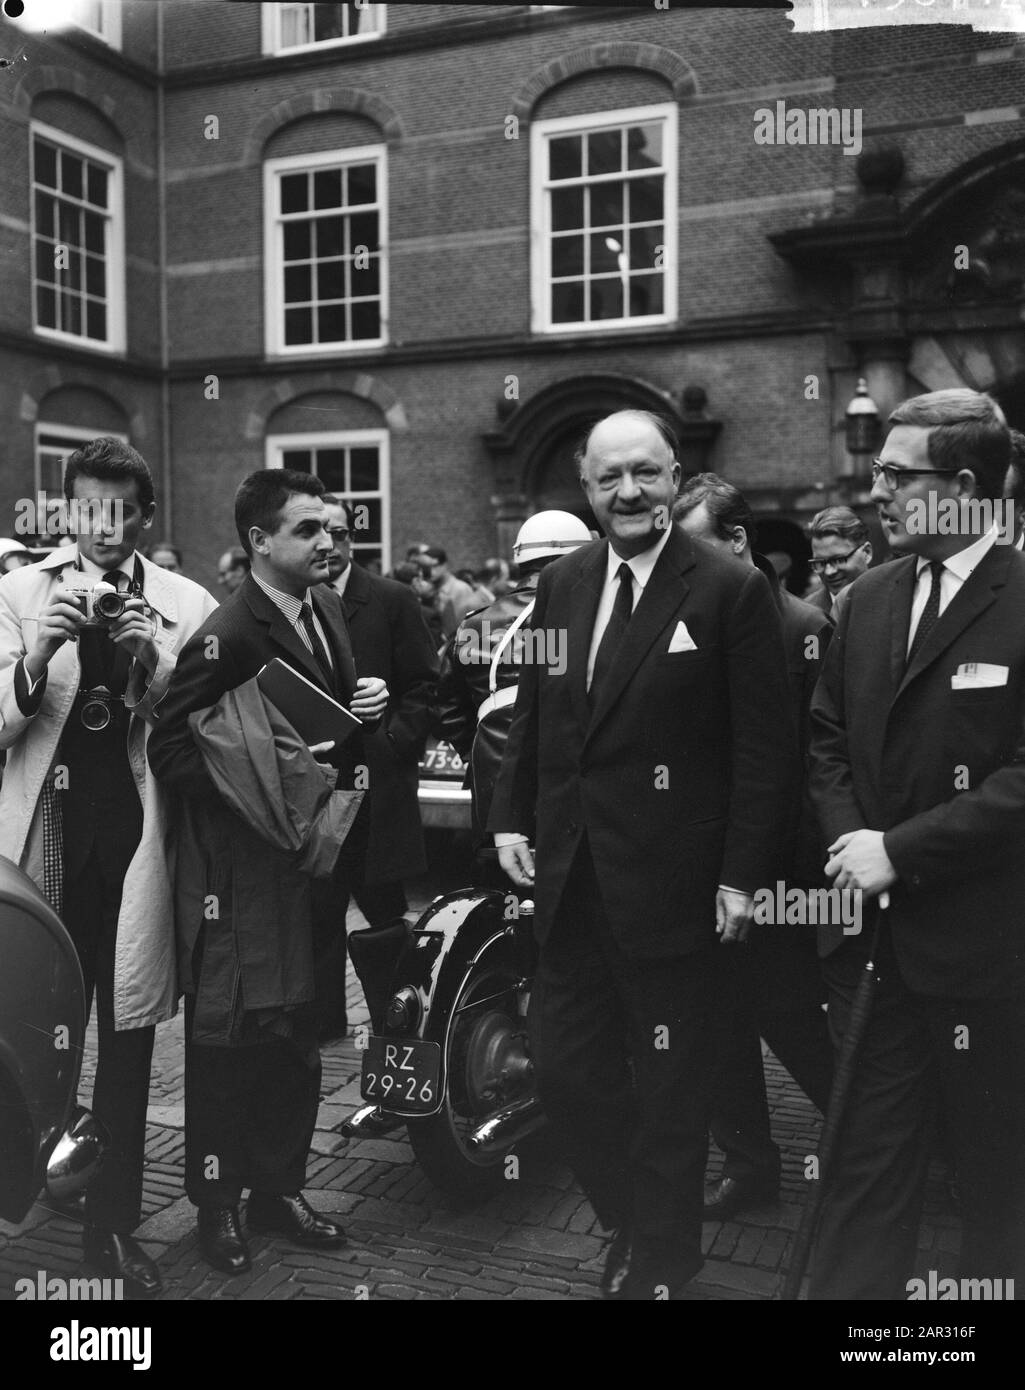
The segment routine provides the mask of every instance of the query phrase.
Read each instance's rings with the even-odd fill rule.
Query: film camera
[[[87,620],[79,638],[80,646],[106,641],[109,629],[125,613],[129,600],[141,596],[141,587],[134,582],[127,593],[119,593],[111,584],[78,573],[64,578],[65,587],[78,599]],[[107,728],[123,709],[123,696],[114,694],[103,684],[80,692],[77,701],[82,726],[97,733]]]
[[[87,626],[107,628],[123,616],[130,599],[141,596],[141,588],[133,582],[128,593],[119,593],[113,586],[101,581],[94,581],[88,577],[77,573],[64,579],[64,586],[78,598],[87,619]]]

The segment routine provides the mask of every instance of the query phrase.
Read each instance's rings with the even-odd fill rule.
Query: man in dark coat
[[[201,991],[204,959],[220,969],[234,923],[219,916],[220,901],[236,901],[231,848],[241,822],[219,795],[188,725],[191,713],[207,710],[278,656],[371,725],[382,716],[388,695],[384,680],[357,677],[339,597],[324,586],[331,547],[320,480],[293,470],[271,469],[249,475],[236,493],[235,518],[240,540],[252,560],[252,573],[199,630],[183,650],[169,691],[161,703],[148,754],[154,774],[184,797],[205,820],[211,872],[223,880],[204,919],[191,966]],[[283,997],[277,1010],[247,1010],[243,990],[239,1042],[224,1047],[194,1038],[195,994],[186,998],[186,1191],[198,1210],[200,1244],[209,1263],[231,1274],[249,1268],[249,1253],[240,1229],[238,1205],[243,1188],[251,1189],[246,1218],[251,1228],[278,1231],[303,1244],[329,1246],[345,1242],[341,1228],[312,1211],[301,1193],[319,1098],[320,1066],[313,1010],[291,1009]],[[365,851],[369,807],[366,798],[340,855],[334,880],[312,884],[312,948],[315,979],[320,954],[347,910],[350,875]],[[339,789],[359,790],[366,781],[362,736],[357,734],[331,753]],[[279,940],[279,903],[250,903],[251,913],[267,912],[266,941]],[[248,940],[260,932],[260,920],[245,923]],[[182,934],[195,925],[178,923]]]
[[[907,1298],[916,1250],[933,1115],[939,1097],[960,1187],[963,1222],[961,1279],[1012,1280],[1025,1288],[1025,863],[1025,560],[999,522],[997,507],[1010,455],[1009,433],[1000,410],[987,395],[957,388],[920,395],[897,408],[874,471],[873,497],[887,541],[900,558],[865,574],[852,585],[812,703],[811,787],[831,856],[825,867],[838,888],[891,897],[876,954],[876,993],[815,1250],[810,1297],[829,1300]],[[824,935],[830,1030],[840,1047],[873,932]]]
[[[825,990],[817,959],[814,927],[764,923],[753,928],[747,951],[731,958],[738,969],[736,1010],[722,1057],[710,1132],[725,1156],[722,1177],[705,1200],[705,1220],[727,1220],[746,1207],[773,1200],[778,1193],[781,1165],[779,1149],[772,1140],[760,1042],[761,1035],[819,1110],[825,1112],[832,1084],[832,1059],[824,1011]],[[710,472],[688,479],[673,510],[674,519],[690,537],[759,570],[767,577],[782,624],[792,707],[798,723],[802,761],[808,744],[810,702],[833,627],[825,613],[786,591],[768,560],[753,551],[757,530],[753,514],[741,491]],[[789,887],[812,888],[824,882],[817,823],[806,791],[794,802],[795,840],[780,864],[780,877]]]
[[[353,897],[371,927],[386,925],[409,909],[402,880],[427,871],[418,796],[419,766],[429,729],[429,708],[437,678],[438,658],[418,600],[409,587],[373,574],[351,561],[354,507],[326,493],[327,525],[333,542],[327,582],[341,598],[357,673],[371,673],[384,679],[389,689],[389,709],[378,727],[363,738],[371,797],[369,833],[365,862],[355,868],[351,885]],[[345,921],[325,966],[334,984],[334,999],[329,985],[322,1025],[324,1035],[344,1035],[347,1029],[345,1002]]]
[[[709,1091],[721,1012],[720,951],[738,949],[752,921],[754,891],[769,882],[778,856],[777,839],[796,781],[796,748],[779,620],[765,578],[695,544],[670,522],[680,472],[676,442],[667,423],[643,411],[622,411],[594,426],[580,458],[587,500],[608,538],[582,547],[542,572],[532,622],[534,660],[523,667],[512,727],[489,818],[503,866],[516,884],[534,887],[539,964],[531,999],[531,1039],[541,1097],[602,1225],[617,1230],[607,1256],[604,1291],[634,1300],[674,1297],[700,1268],[702,1187],[707,1148]],[[537,871],[527,842],[536,832]]]

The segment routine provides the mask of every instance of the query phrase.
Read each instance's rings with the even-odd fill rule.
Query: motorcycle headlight
[[[420,1004],[418,996],[412,988],[404,987],[395,994],[388,1003],[385,1016],[386,1029],[393,1032],[408,1032],[415,1028],[420,1016]]]

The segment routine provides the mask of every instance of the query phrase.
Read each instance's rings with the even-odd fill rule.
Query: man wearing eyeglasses
[[[429,729],[429,708],[437,677],[438,658],[417,598],[408,586],[377,576],[351,561],[353,509],[335,495],[325,493],[326,526],[333,543],[326,581],[341,597],[358,676],[369,671],[384,678],[391,696],[388,709],[378,729],[363,735],[371,794],[369,833],[365,861],[351,873],[352,896],[372,927],[386,925],[409,908],[402,880],[427,871],[418,799],[419,762]],[[332,978],[327,988],[321,1022],[322,1038],[345,1035],[347,1028],[345,997],[345,921],[325,968]]]
[[[963,1228],[959,1273],[962,1279],[1014,1279],[1025,1289],[1025,671],[1025,559],[999,524],[1001,492],[1011,453],[1009,432],[999,407],[987,396],[965,388],[928,393],[903,403],[890,417],[892,429],[875,464],[872,497],[895,562],[873,569],[849,590],[812,704],[811,789],[829,849],[826,870],[837,888],[860,890],[866,901],[890,894],[876,953],[876,990],[814,1256],[811,1299],[904,1299],[914,1264],[933,1118],[940,1100],[961,1189]],[[865,912],[865,931],[845,939],[820,928],[834,1047],[839,1048],[849,1027],[857,981],[871,950],[873,913]],[[921,524],[930,516],[956,517],[958,526]]]
[[[871,566],[873,552],[867,525],[849,507],[835,506],[820,511],[812,520],[809,530],[813,556],[809,566],[823,583],[823,591],[809,600],[835,620],[838,616],[835,607],[839,593]]]

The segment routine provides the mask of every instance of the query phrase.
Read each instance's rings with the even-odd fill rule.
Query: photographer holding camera
[[[111,1132],[111,1150],[85,1197],[85,1260],[105,1276],[124,1279],[126,1296],[147,1296],[160,1289],[159,1271],[131,1235],[140,1221],[146,1118],[154,1025],[175,1014],[177,994],[170,880],[165,855],[165,796],[148,769],[144,750],[157,704],[167,690],[179,650],[217,605],[206,591],[185,577],[161,570],[136,550],[153,521],[155,505],[151,472],[139,453],[117,438],[96,438],[68,458],[63,488],[77,542],[0,579],[0,746],[9,753],[0,799],[0,852],[29,874],[61,915],[79,953],[89,1002],[96,991],[99,1048],[92,1110]]]

